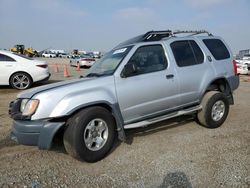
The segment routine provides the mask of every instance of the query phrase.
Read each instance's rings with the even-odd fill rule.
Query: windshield
[[[91,67],[88,72],[86,76],[88,77],[95,76],[112,75],[118,66],[128,53],[131,49],[134,46],[128,46],[126,47],[121,48],[113,50],[112,50],[106,54]]]

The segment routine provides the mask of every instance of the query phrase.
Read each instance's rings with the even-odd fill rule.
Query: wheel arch
[[[92,107],[96,107],[96,106],[105,108],[107,110],[111,113],[115,120],[117,129],[118,135],[119,140],[124,141],[126,140],[125,134],[123,126],[123,120],[118,103],[112,104],[106,101],[95,101],[97,102],[93,102],[78,106],[70,111],[65,116],[57,118],[54,118],[50,121],[66,121],[75,114],[82,110]],[[64,128],[62,127],[54,133],[53,139],[58,136],[58,132],[60,134]],[[65,126],[67,126],[66,123]]]
[[[207,85],[203,91],[201,96],[200,101],[200,103],[202,99],[207,92],[212,91],[218,91],[224,93],[227,97],[229,101],[230,104],[234,104],[234,102],[231,88],[228,80],[224,77],[218,77],[213,80]]]

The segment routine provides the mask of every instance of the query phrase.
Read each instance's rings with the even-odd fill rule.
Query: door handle
[[[168,74],[170,75],[166,75],[166,79],[171,79],[175,76],[172,74]]]

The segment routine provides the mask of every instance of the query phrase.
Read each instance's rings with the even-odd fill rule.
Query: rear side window
[[[200,48],[195,41],[191,40],[186,40],[184,41],[177,41],[170,44],[172,45],[170,45],[174,55],[177,65],[180,67],[190,66],[203,63],[204,59],[204,56]]]
[[[225,59],[230,58],[230,54],[224,43],[221,40],[217,39],[204,39],[203,41],[204,43],[212,54],[216,60],[221,60]]]
[[[14,59],[6,55],[2,54],[0,54],[0,61],[16,61]]]

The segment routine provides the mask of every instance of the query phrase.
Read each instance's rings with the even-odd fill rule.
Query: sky
[[[23,44],[27,47],[33,47],[34,49],[41,50],[49,48],[70,50],[75,49],[90,51],[108,51],[118,44],[123,41],[151,30],[199,30],[204,29],[218,36],[224,38],[234,53],[244,49],[250,49],[250,0],[98,0],[0,0],[0,48],[10,48],[17,44]]]

